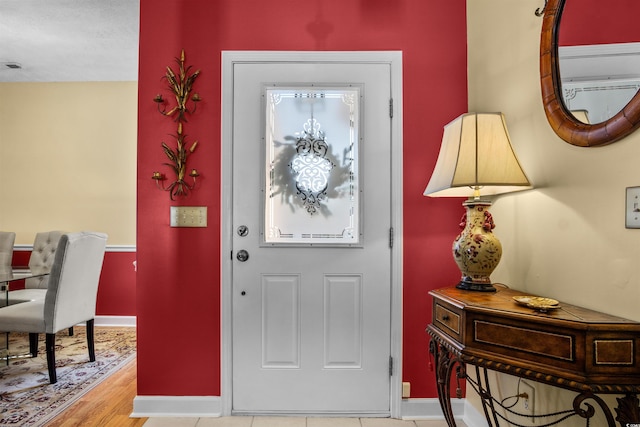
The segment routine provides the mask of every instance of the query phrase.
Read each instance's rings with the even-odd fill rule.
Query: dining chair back
[[[30,270],[34,273],[38,274],[50,272],[53,262],[58,243],[63,233],[62,231],[38,232],[35,237],[33,247],[28,264]],[[31,278],[25,280],[25,289],[47,289],[49,276],[40,276]]]
[[[95,313],[98,287],[105,251],[107,236],[101,233],[89,232],[82,232],[62,235],[49,276],[49,284],[45,298],[44,312],[45,328],[43,332],[51,334],[74,325],[95,318]]]
[[[11,266],[13,254],[13,247],[15,242],[15,238],[16,234],[14,232],[10,232],[0,231],[0,274],[5,273],[11,272]]]

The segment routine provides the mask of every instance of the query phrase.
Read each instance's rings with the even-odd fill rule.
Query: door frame
[[[221,407],[223,416],[232,415],[232,390],[232,258],[226,255],[231,253],[233,235],[232,224],[233,182],[232,175],[233,145],[233,82],[235,64],[250,63],[377,63],[389,64],[391,72],[391,95],[394,102],[389,106],[392,112],[391,131],[391,225],[393,229],[393,246],[391,250],[391,342],[390,354],[393,359],[393,368],[390,383],[390,407],[391,417],[397,418],[401,417],[402,382],[402,265],[403,232],[402,223],[403,214],[402,123],[402,51],[342,51],[338,52],[324,51],[222,51],[221,130],[222,153],[221,160],[221,356]]]

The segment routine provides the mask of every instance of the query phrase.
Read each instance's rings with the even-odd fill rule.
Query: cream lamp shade
[[[495,225],[488,209],[492,202],[480,199],[480,195],[492,195],[532,188],[512,148],[503,113],[468,113],[460,116],[445,126],[442,143],[434,171],[423,195],[435,197],[471,197],[463,203],[467,211],[460,224],[462,231],[454,240],[452,248],[454,259],[462,274],[458,288],[471,291],[493,292],[497,289],[491,283],[490,275],[499,263],[502,252],[502,245],[492,231]]]
[[[512,148],[503,113],[468,113],[460,116],[445,126],[440,150],[436,165],[430,180],[423,195],[434,197],[454,197],[477,196],[477,190],[481,190],[483,195],[492,195],[532,188]]]

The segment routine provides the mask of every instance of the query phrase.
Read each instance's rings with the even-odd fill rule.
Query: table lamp
[[[480,197],[532,188],[512,148],[503,113],[468,113],[460,116],[444,127],[442,143],[434,171],[423,195],[434,197],[470,197],[462,205],[467,209],[460,224],[462,231],[453,242],[453,257],[462,274],[458,288],[468,290],[489,292],[496,291],[490,280],[490,275],[498,265],[502,254],[501,244],[491,231],[495,226],[491,215],[488,210],[491,202]]]

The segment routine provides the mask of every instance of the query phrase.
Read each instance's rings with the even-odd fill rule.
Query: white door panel
[[[232,364],[233,412],[238,413],[284,412],[299,413],[390,413],[390,387],[389,366],[391,334],[391,250],[389,246],[389,232],[391,225],[391,133],[389,112],[390,88],[390,64],[300,63],[245,63],[233,65],[233,197],[232,330]],[[301,245],[290,247],[265,245],[260,232],[264,219],[261,201],[264,195],[264,104],[261,100],[264,84],[279,83],[292,86],[313,84],[360,84],[364,98],[360,158],[362,243],[358,247]],[[245,250],[249,257],[244,263],[235,258],[240,250]],[[250,231],[245,236],[235,232],[242,225]],[[295,215],[310,215],[303,208]]]

